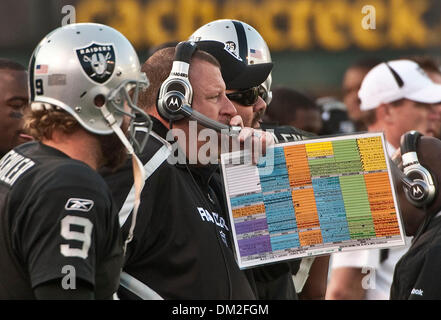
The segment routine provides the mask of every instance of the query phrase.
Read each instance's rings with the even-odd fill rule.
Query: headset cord
[[[228,288],[229,294],[229,300],[232,300],[233,293],[232,292],[232,282],[227,260],[225,254],[222,242],[219,236],[216,226],[215,222],[214,225],[216,237],[218,241],[224,262],[225,265],[228,282],[229,290]],[[188,166],[186,162],[185,166],[188,173],[189,173],[193,183],[196,187],[197,190],[204,202],[207,207],[208,208],[212,209],[212,207],[207,200],[204,194],[199,185],[196,181]]]

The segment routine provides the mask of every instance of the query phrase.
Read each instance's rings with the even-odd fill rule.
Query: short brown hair
[[[139,100],[138,105],[143,109],[147,110],[156,106],[159,90],[162,84],[168,77],[172,68],[175,51],[175,47],[169,47],[157,51],[149,58],[147,60],[142,67],[141,71],[146,73],[150,83],[149,87],[144,91],[139,94]],[[216,58],[204,51],[197,50],[193,55],[192,60],[199,59],[210,63],[216,66],[220,69],[220,65]]]
[[[81,127],[80,126],[76,119],[73,116],[66,112],[61,110],[44,110],[30,110],[26,113],[25,118],[25,123],[24,128],[26,132],[32,136],[37,140],[47,139],[51,139],[52,135],[55,130],[59,130],[67,134],[72,133]]]

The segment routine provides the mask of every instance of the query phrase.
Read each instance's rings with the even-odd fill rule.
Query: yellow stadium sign
[[[79,0],[76,4],[77,22],[99,22],[111,25],[125,34],[138,49],[158,45],[167,41],[184,40],[200,26],[210,21],[223,18],[238,19],[248,23],[257,29],[266,40],[272,50],[304,50],[321,49],[335,51],[343,50],[353,47],[367,50],[435,47],[441,44],[441,35],[440,12],[432,9],[438,5],[436,0],[280,0],[151,0],[147,1],[127,0]],[[428,17],[437,15],[437,25],[433,26],[428,21]],[[367,29],[366,24],[374,27]]]

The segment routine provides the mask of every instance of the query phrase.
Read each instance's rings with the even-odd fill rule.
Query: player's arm
[[[316,257],[313,263],[309,272],[309,276],[299,296],[300,300],[321,300],[325,299],[327,284],[328,271],[329,263],[329,256],[322,256],[320,257]]]
[[[17,250],[29,273],[31,285],[37,298],[52,299],[79,299],[94,298],[97,265],[99,261],[98,252],[108,252],[103,249],[103,235],[107,232],[108,222],[101,217],[110,215],[108,201],[90,178],[81,176],[81,172],[67,172],[65,169],[62,173],[64,178],[61,182],[47,187],[36,195],[23,217],[17,221],[15,233]]]
[[[34,290],[35,297],[40,300],[91,300],[95,298],[93,287],[88,283],[78,279],[75,290],[67,290],[63,289],[60,285],[61,279],[57,279],[40,284]]]
[[[50,189],[40,194],[36,200],[33,207],[29,209],[29,216],[27,220],[22,222],[21,240],[23,257],[27,263],[31,282],[36,298],[49,299],[90,299],[94,298],[95,271],[97,259],[96,254],[96,217],[103,208],[99,196],[87,188],[80,190],[74,186]],[[33,231],[27,230],[33,227]]]
[[[365,291],[362,286],[362,282],[364,275],[361,268],[351,267],[340,267],[333,269],[331,275],[330,280],[327,287],[326,296],[326,300],[361,300],[365,298]]]

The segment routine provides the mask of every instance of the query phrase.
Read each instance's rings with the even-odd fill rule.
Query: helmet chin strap
[[[119,138],[129,153],[132,157],[132,163],[134,180],[135,194],[135,199],[133,211],[131,224],[128,235],[123,247],[125,256],[128,243],[133,239],[133,234],[136,223],[137,215],[140,203],[140,196],[144,186],[145,182],[146,173],[141,161],[136,155],[133,147],[130,143],[120,127],[117,122],[113,115],[107,109],[106,105],[103,105],[100,110],[112,129]]]

